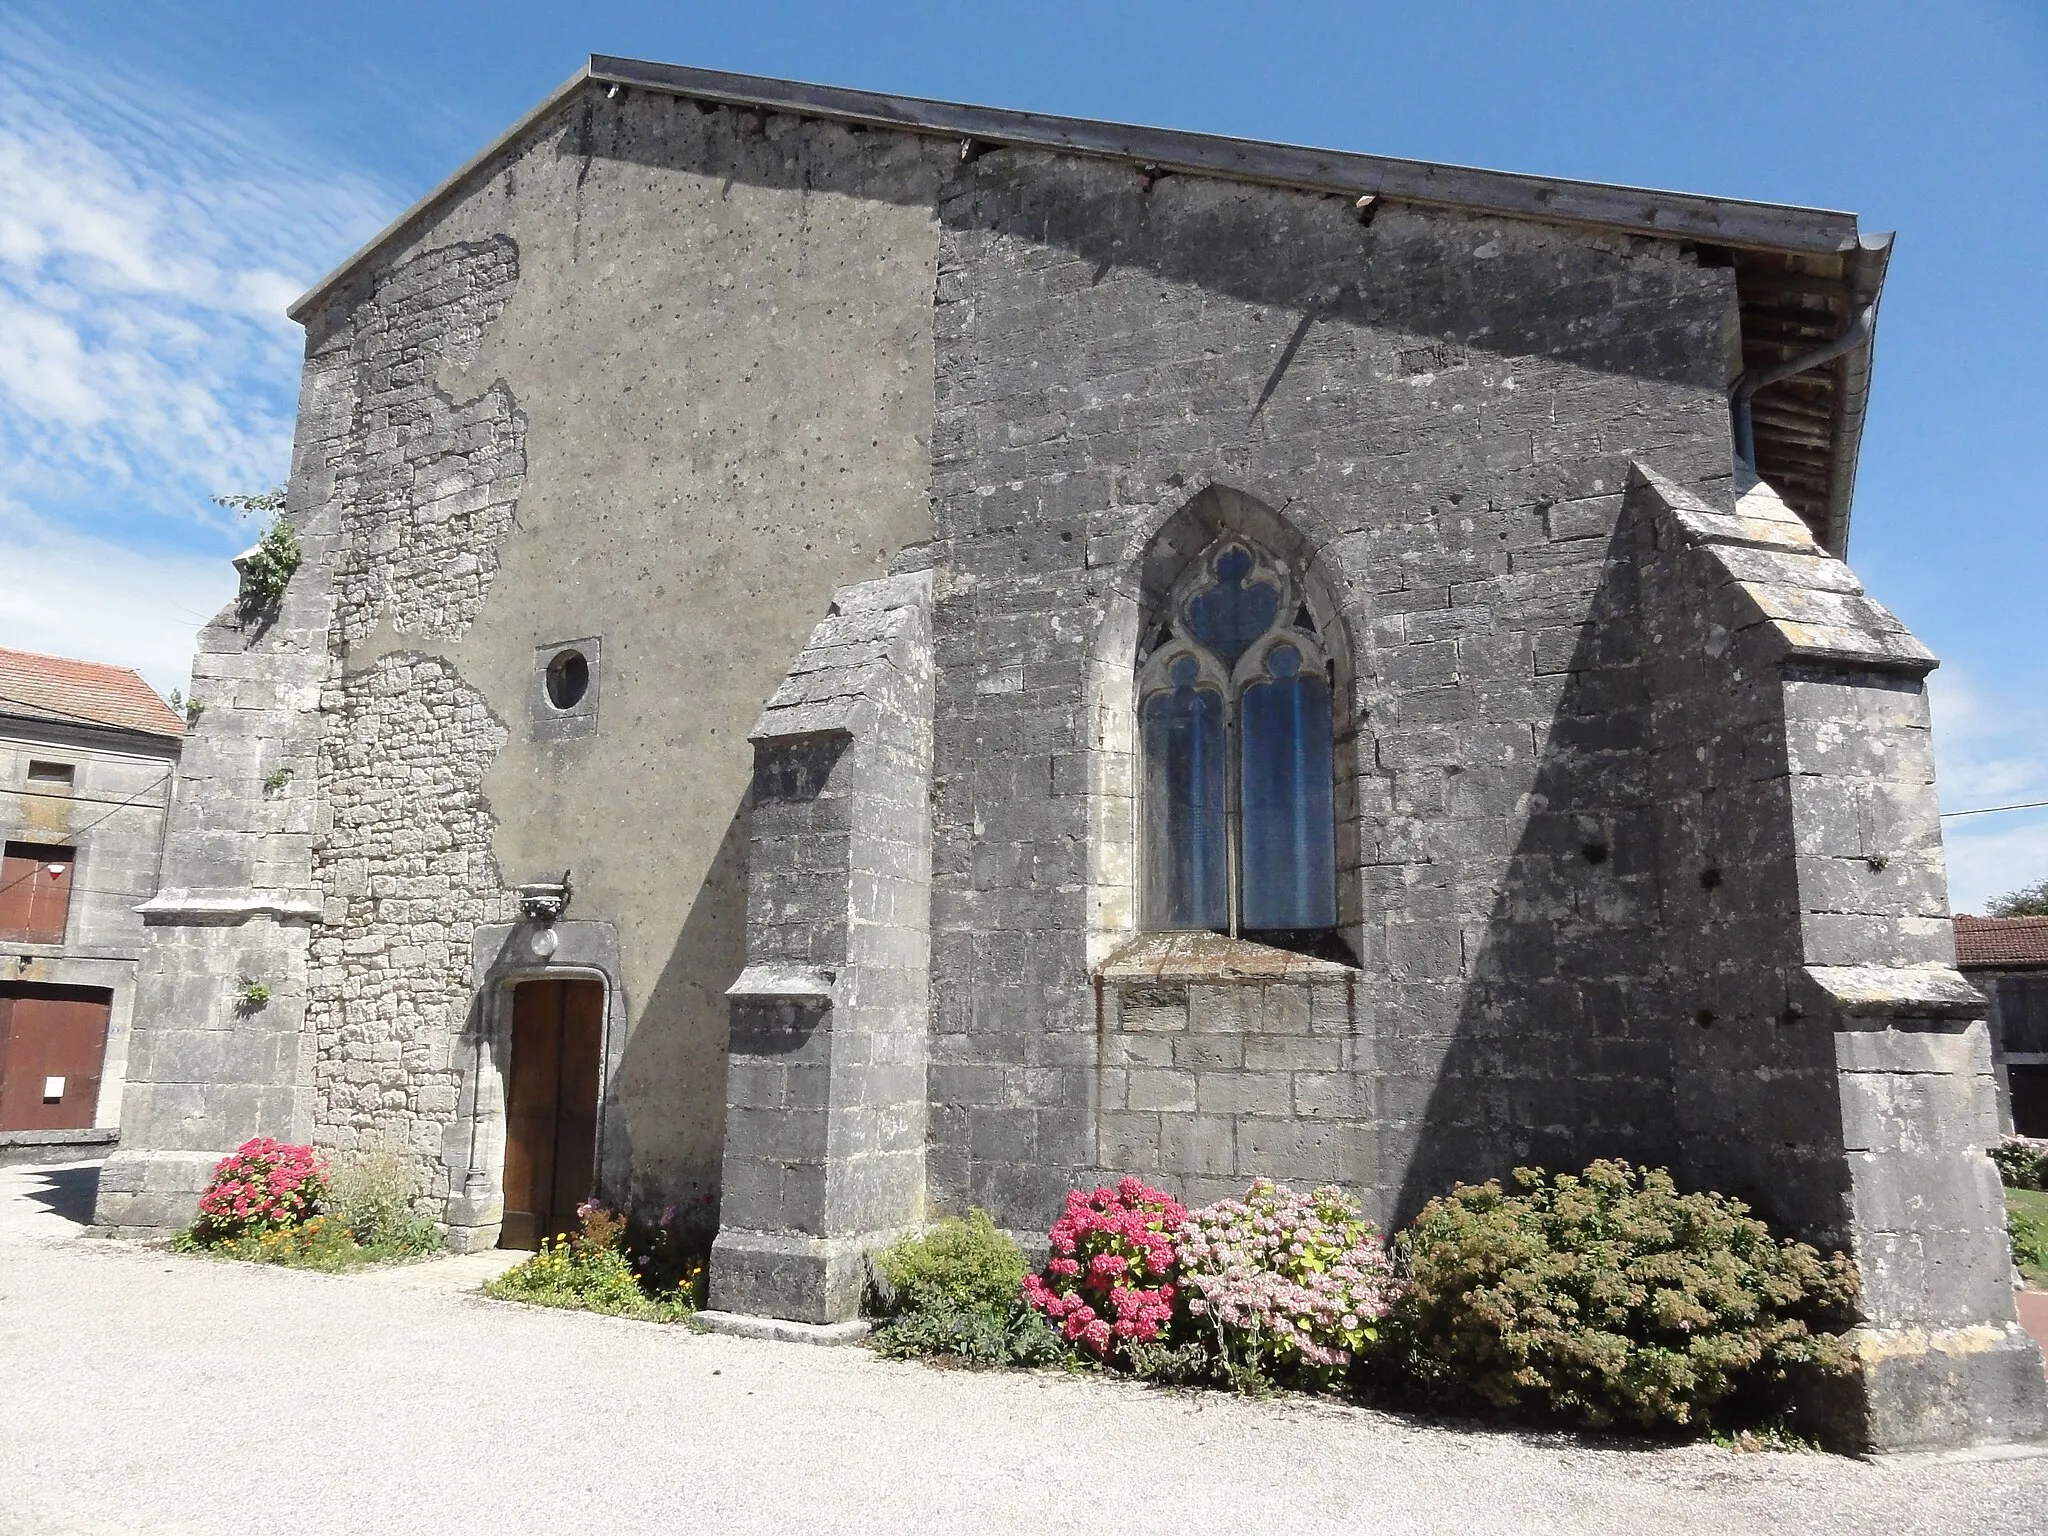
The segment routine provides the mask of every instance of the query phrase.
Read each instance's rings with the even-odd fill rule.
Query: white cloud
[[[1950,664],[1930,678],[1935,754],[1943,809],[1948,812],[2048,800],[2048,709],[2036,701],[1987,692],[1965,671]],[[1982,816],[1951,817],[1943,822],[1953,910],[1981,912],[1997,896],[2048,878],[2048,811],[2021,811]]]
[[[303,337],[282,306],[380,226],[399,200],[390,190],[349,169],[318,163],[219,101],[187,99],[162,82],[79,65],[32,27],[0,28],[0,495],[38,509],[137,531],[144,541],[227,537],[233,519],[208,505],[208,492],[258,490],[280,481],[287,468]]]
[[[237,581],[230,561],[180,551],[149,552],[53,526],[23,510],[0,505],[0,535],[8,550],[8,579],[0,583],[0,646],[135,667],[162,694],[187,688],[196,630],[234,597]]]

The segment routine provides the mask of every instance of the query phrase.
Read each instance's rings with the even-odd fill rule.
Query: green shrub
[[[641,1281],[646,1257],[629,1251],[627,1218],[591,1200],[578,1207],[579,1231],[573,1236],[543,1241],[540,1251],[485,1285],[484,1293],[494,1298],[662,1322],[681,1321],[701,1306],[704,1271],[701,1261],[672,1288],[652,1290]]]
[[[1778,1239],[1738,1201],[1712,1193],[1679,1194],[1668,1173],[1602,1160],[1577,1177],[1518,1168],[1515,1195],[1498,1185],[1462,1186],[1430,1203],[1399,1241],[1410,1284],[1396,1312],[1412,1373],[1427,1387],[1475,1396],[1497,1407],[1545,1413],[1597,1429],[1622,1421],[1644,1427],[1735,1428],[1779,1422],[1806,1378],[1853,1370],[1853,1357],[1832,1331],[1851,1324],[1856,1272],[1841,1254],[1824,1260],[1811,1247]]]
[[[975,1364],[1032,1366],[1056,1363],[1070,1352],[1058,1333],[1033,1309],[1018,1302],[1006,1308],[978,1307],[939,1302],[902,1312],[879,1327],[872,1338],[877,1352],[892,1358],[929,1357],[953,1358]]]
[[[395,1255],[422,1255],[438,1251],[442,1245],[434,1223],[416,1213],[413,1204],[415,1185],[411,1164],[395,1150],[379,1148],[337,1155],[330,1167],[327,1191],[321,1203],[323,1212],[343,1222],[354,1241],[366,1248],[388,1251]]]
[[[2009,1237],[2014,1262],[2029,1282],[2039,1285],[2048,1283],[2048,1193],[2012,1190],[2006,1194]]]
[[[919,1237],[907,1239],[878,1254],[875,1260],[879,1309],[887,1319],[873,1336],[877,1351],[892,1357],[945,1356],[983,1364],[1046,1364],[1065,1356],[1066,1347],[1055,1330],[1022,1300],[1021,1287],[1029,1266],[1018,1246],[995,1226],[986,1212],[976,1208],[965,1218],[946,1218]]]
[[[994,1225],[986,1210],[973,1209],[966,1218],[944,1218],[919,1237],[904,1240],[877,1255],[874,1268],[888,1289],[888,1303],[894,1311],[951,1303],[960,1306],[1002,1309],[1018,1299],[1028,1265],[1020,1248]]]
[[[2007,1135],[1986,1150],[1999,1172],[2002,1182],[2009,1188],[2039,1190],[2048,1184],[2048,1144],[2036,1139]]]

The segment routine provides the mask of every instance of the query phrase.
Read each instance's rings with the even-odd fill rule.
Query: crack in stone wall
[[[478,924],[510,919],[511,904],[490,849],[496,822],[480,787],[509,731],[444,659],[393,653],[326,688],[321,706],[330,723],[322,741],[321,764],[332,820],[314,855],[328,910],[312,941],[307,1016],[317,1040],[315,1139],[322,1147],[382,1146],[406,1150],[419,1167],[419,1194],[437,1202],[448,1194],[449,1175],[441,1162],[443,1128],[456,1112],[460,1075],[455,1049],[469,1013],[469,944]]]
[[[509,236],[433,249],[394,268],[354,313],[350,349],[359,380],[347,456],[340,482],[344,550],[336,578],[335,633],[342,648],[368,636],[387,613],[397,633],[458,639],[475,620],[497,570],[499,543],[511,528],[526,469],[524,417],[505,382],[497,380],[470,399],[457,401],[437,383],[437,372],[473,366],[485,331],[507,305],[519,275],[518,249]]]

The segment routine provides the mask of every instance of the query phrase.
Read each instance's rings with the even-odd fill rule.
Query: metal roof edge
[[[290,305],[287,316],[302,323],[313,308],[587,82],[636,87],[696,99],[934,135],[1134,161],[1171,170],[1312,191],[1371,196],[1552,223],[1587,225],[1627,233],[1747,248],[1838,254],[1858,247],[1856,215],[1844,212],[1515,173],[879,93],[594,54],[587,64]]]
[[[1874,368],[1877,328],[1874,321],[1869,342],[1842,360],[1842,400],[1831,443],[1832,468],[1825,528],[1821,541],[1836,557],[1846,559],[1856,478]],[[1860,236],[1857,249],[1848,260],[1849,311],[1853,316],[1880,298],[1895,238],[1891,231]]]
[[[303,324],[311,311],[387,246],[447,198],[512,143],[563,103],[591,78],[591,67],[587,63],[495,138],[395,218],[367,242],[308,289],[286,309],[287,318]]]

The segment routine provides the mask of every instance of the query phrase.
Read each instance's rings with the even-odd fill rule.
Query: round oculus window
[[[565,711],[574,708],[584,697],[590,684],[590,668],[585,656],[574,650],[565,650],[554,656],[546,667],[545,686],[548,699],[553,708]]]

